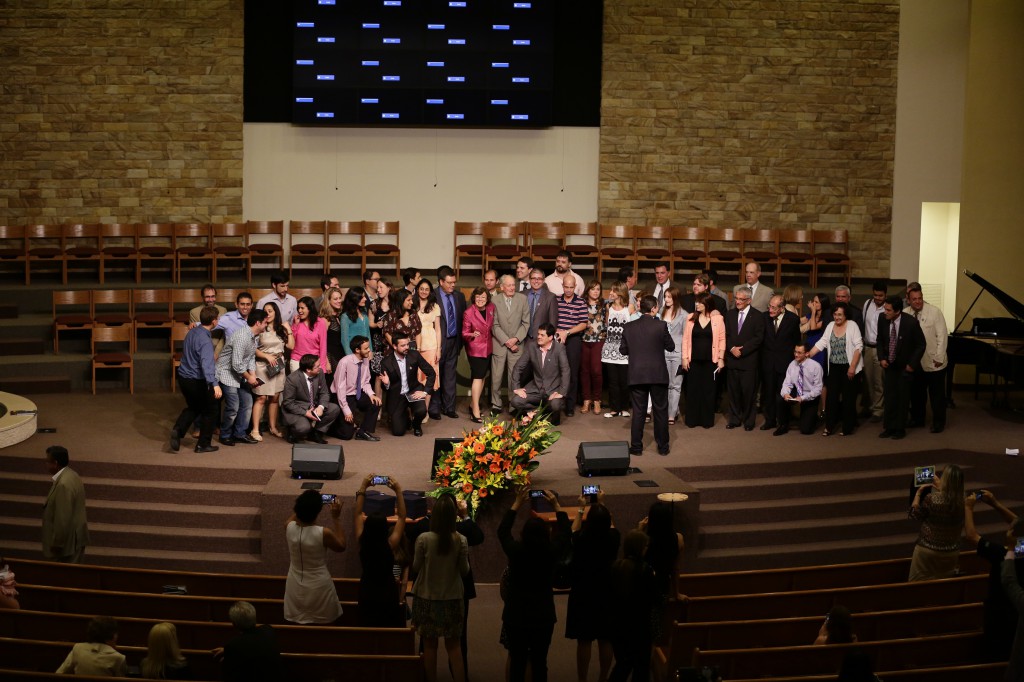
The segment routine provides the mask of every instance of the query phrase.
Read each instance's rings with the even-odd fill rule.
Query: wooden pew
[[[1003,662],[955,666],[948,666],[877,672],[878,677],[888,682],[1002,682],[1007,664]],[[833,674],[809,676],[760,678],[739,680],[732,680],[729,682],[836,682],[837,676]]]
[[[904,582],[909,574],[910,557],[899,559],[774,569],[709,573],[682,573],[679,577],[680,592],[688,597],[795,591],[841,587],[849,587]],[[989,572],[989,564],[974,551],[961,553],[959,564],[961,576]]]
[[[396,655],[308,654],[282,653],[287,681],[292,682],[320,682],[325,679],[376,680],[382,682],[405,682],[418,679],[424,667],[420,655]],[[46,641],[0,637],[0,660],[6,668],[21,671],[53,672],[58,668],[73,646],[73,642]],[[209,650],[181,649],[196,680],[218,680],[222,678],[220,665]],[[146,647],[118,646],[118,650],[126,655],[129,665],[137,665],[146,654]]]
[[[827,674],[838,670],[844,656],[851,650],[859,650],[873,658],[877,670],[898,670],[936,666],[966,665],[981,659],[983,635],[979,632],[846,644],[745,649],[695,651],[692,663],[693,667],[714,666],[718,668],[722,678],[728,680],[777,676],[795,676]]]
[[[88,589],[162,594],[164,585],[184,585],[188,594],[226,597],[248,600],[263,598],[274,599],[283,598],[286,577],[275,575],[257,575],[159,570],[62,563],[7,557],[8,564],[23,582],[35,584]],[[337,577],[334,581],[340,601],[357,601],[359,579]]]
[[[690,664],[695,650],[717,650],[795,646],[812,644],[824,619],[819,615],[793,618],[687,623],[674,622],[668,650],[660,652],[668,671]],[[980,602],[970,604],[860,613],[853,614],[853,631],[862,642],[980,631],[983,621],[983,606]]]
[[[823,618],[835,604],[842,604],[854,612],[894,610],[982,602],[987,592],[987,575],[977,574],[939,580],[773,593],[681,598],[677,606],[676,620],[687,622],[740,620],[786,617],[815,616]]]
[[[19,584],[19,601],[22,607],[30,610],[121,617],[154,618],[171,621],[206,621],[229,622],[228,611],[238,599],[231,597],[151,594],[43,586],[30,584]],[[285,624],[283,613],[283,599],[249,599],[256,609],[259,622],[273,625]],[[342,602],[343,614],[336,625],[354,626],[358,622],[356,602]]]
[[[416,653],[415,632],[412,628],[372,628],[325,626],[275,625],[274,629],[281,651],[295,653],[315,653],[407,655]],[[91,615],[22,610],[0,610],[0,636],[22,639],[76,641],[84,638]],[[237,633],[231,623],[174,620],[180,647],[188,649],[209,650],[221,646]],[[120,645],[146,647],[149,630],[161,619],[118,617]]]

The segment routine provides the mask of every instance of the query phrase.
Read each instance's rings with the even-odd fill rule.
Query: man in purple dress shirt
[[[339,437],[343,440],[354,439],[375,442],[381,439],[374,434],[381,403],[370,383],[370,370],[369,359],[372,354],[368,337],[357,335],[350,342],[351,353],[341,359],[335,372],[332,390],[337,396],[343,415],[338,424]],[[354,414],[357,410],[363,412],[364,416],[357,429]]]

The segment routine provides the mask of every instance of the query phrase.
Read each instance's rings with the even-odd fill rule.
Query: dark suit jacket
[[[304,415],[310,406],[310,396],[305,372],[300,370],[291,373],[286,379],[281,402],[281,409],[291,414]],[[322,405],[326,406],[330,404],[330,393],[322,371],[314,380],[314,405]]]
[[[801,342],[800,319],[794,313],[784,310],[782,314],[778,332],[776,332],[774,321],[768,312],[763,313],[764,319],[764,337],[761,352],[761,366],[765,371],[785,374],[789,365],[793,360],[793,350],[795,345]]]
[[[758,359],[758,354],[764,338],[764,315],[749,305],[742,330],[737,332],[739,310],[735,308],[728,310],[725,316],[726,334],[726,367],[741,370],[757,370],[759,366]],[[741,356],[737,358],[733,356],[731,349],[736,346],[742,346]]]
[[[436,373],[431,365],[416,350],[409,350],[406,357],[406,366],[407,380],[409,393],[423,391],[430,394],[435,383]],[[400,406],[405,404],[405,399],[401,395],[401,377],[397,359],[395,353],[390,353],[383,358],[381,366],[382,374],[386,374],[389,382],[387,390],[389,406]],[[419,381],[417,370],[422,371],[426,378],[425,385]]]
[[[546,286],[540,290],[541,297],[537,304],[536,310],[533,318],[533,322],[528,331],[529,338],[536,339],[536,330],[540,324],[549,323],[557,327],[558,316],[557,297],[548,290]],[[530,314],[529,309],[529,304],[530,290],[524,294],[527,298],[527,320],[529,321]]]
[[[270,625],[259,625],[252,631],[240,633],[226,643],[224,649],[223,671],[224,679],[229,682],[252,682],[275,681],[283,679],[282,662],[275,634]]]
[[[440,325],[441,329],[442,345],[453,342],[457,344],[461,344],[462,338],[462,324],[467,305],[465,298],[461,291],[456,289],[453,293],[456,316],[454,327],[455,331],[454,335],[449,336],[448,331],[447,313],[441,291],[436,291],[436,296],[440,310]]]
[[[628,381],[629,385],[650,384],[668,384],[670,380],[664,353],[676,350],[675,345],[665,322],[650,315],[642,315],[637,319],[629,322],[623,326],[623,335],[619,350],[622,355],[628,356]]]
[[[538,343],[527,344],[523,353],[513,368],[510,382],[511,390],[526,388],[529,394],[530,388],[524,386],[522,382],[524,372],[528,366],[532,371],[532,384],[535,389],[546,398],[555,392],[565,395],[568,390],[570,378],[570,368],[565,348],[561,343],[553,342],[542,366],[541,362],[542,354]]]
[[[900,313],[899,328],[895,352],[895,362],[891,365],[893,369],[905,370],[907,365],[913,367],[915,372],[921,370],[920,364],[926,348],[926,340],[918,322],[913,316],[906,313]],[[891,321],[885,319],[884,314],[879,316],[877,342],[877,348],[879,361],[888,360]]]

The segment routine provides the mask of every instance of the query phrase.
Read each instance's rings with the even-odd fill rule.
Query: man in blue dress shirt
[[[179,451],[181,437],[186,434],[193,422],[199,417],[200,436],[194,449],[196,453],[214,452],[220,448],[211,444],[213,430],[217,421],[219,401],[223,394],[217,380],[211,332],[218,322],[219,312],[214,305],[202,307],[199,314],[199,325],[192,328],[185,338],[180,365],[177,371],[177,382],[186,401],[186,406],[179,416],[170,434],[170,449],[175,452]]]

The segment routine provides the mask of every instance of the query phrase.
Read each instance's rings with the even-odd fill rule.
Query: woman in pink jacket
[[[495,308],[486,289],[482,287],[476,287],[471,294],[472,305],[468,306],[464,316],[462,334],[465,343],[471,371],[471,419],[476,423],[482,423],[479,401],[483,391],[484,382],[490,365],[492,333],[495,313]]]
[[[688,427],[693,428],[699,425],[708,428],[713,427],[715,416],[716,381],[725,381],[720,371],[724,366],[726,340],[724,317],[716,309],[716,297],[703,292],[695,297],[695,310],[687,320],[683,334],[681,366],[687,377],[685,422]]]

